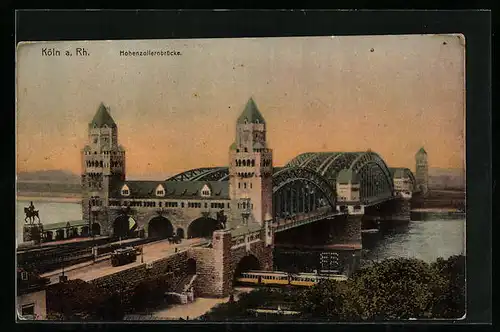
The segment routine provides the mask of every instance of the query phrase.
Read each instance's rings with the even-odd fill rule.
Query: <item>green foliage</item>
[[[170,285],[169,281],[172,277],[169,275],[151,278],[146,279],[137,284],[131,293],[130,299],[130,303],[131,311],[139,311],[147,309],[156,307],[159,303],[163,303],[164,299],[164,294],[170,289]]]
[[[111,292],[107,290],[81,280],[71,280],[63,283],[59,283],[48,288],[47,293],[47,310],[49,319],[78,321],[81,320],[119,320],[123,318],[124,312],[120,294]]]
[[[305,289],[291,289],[283,288],[275,289],[263,288],[241,296],[239,302],[220,304],[201,318],[205,320],[220,320],[256,319],[247,309],[272,307],[276,308],[278,304],[287,306],[291,310],[301,311],[300,319],[328,320],[337,321],[372,321],[395,320],[414,318],[461,318],[465,310],[465,256],[452,256],[446,260],[440,259],[431,264],[415,259],[398,258],[385,260],[365,269],[358,271],[346,282],[322,281],[313,287]]]

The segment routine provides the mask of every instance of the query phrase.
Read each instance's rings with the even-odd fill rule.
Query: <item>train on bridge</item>
[[[345,281],[349,278],[345,275],[339,274],[321,275],[312,273],[305,273],[291,274],[279,271],[249,271],[241,273],[235,280],[237,283],[251,285],[285,286],[285,285],[300,286],[311,287],[323,280]]]

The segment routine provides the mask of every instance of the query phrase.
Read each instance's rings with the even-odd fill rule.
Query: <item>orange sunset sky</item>
[[[120,143],[127,149],[127,176],[131,178],[151,178],[160,179],[191,168],[228,165],[228,148],[235,137],[235,122],[249,98],[253,97],[267,122],[269,144],[274,151],[274,164],[280,167],[299,153],[311,151],[362,151],[370,148],[381,155],[389,166],[415,168],[414,155],[422,145],[428,153],[430,167],[464,168],[464,100],[465,96],[464,59],[465,41],[456,35],[375,36],[283,38],[126,41],[32,43],[18,46],[17,60],[17,172],[59,168],[80,174],[80,152],[87,140],[87,127],[101,102],[110,107],[112,116],[117,124]],[[175,50],[181,52],[181,56],[120,57],[120,50],[149,50]],[[74,51],[76,47],[84,47],[90,54],[85,57],[64,57],[64,50]],[[55,47],[63,53],[59,58],[40,55],[43,47]]]

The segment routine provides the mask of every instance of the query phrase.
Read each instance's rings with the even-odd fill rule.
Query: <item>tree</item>
[[[437,297],[436,298],[433,313],[434,317],[451,318],[461,318],[465,313],[465,295],[466,291],[465,278],[465,257],[462,255],[455,255],[457,256],[452,256],[446,260],[439,258],[431,266],[436,272],[444,277],[446,281]]]

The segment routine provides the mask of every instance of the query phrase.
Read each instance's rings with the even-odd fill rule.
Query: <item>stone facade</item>
[[[39,291],[18,295],[16,301],[17,315],[20,320],[46,320],[46,290],[39,290]],[[33,312],[33,314],[30,313]]]

